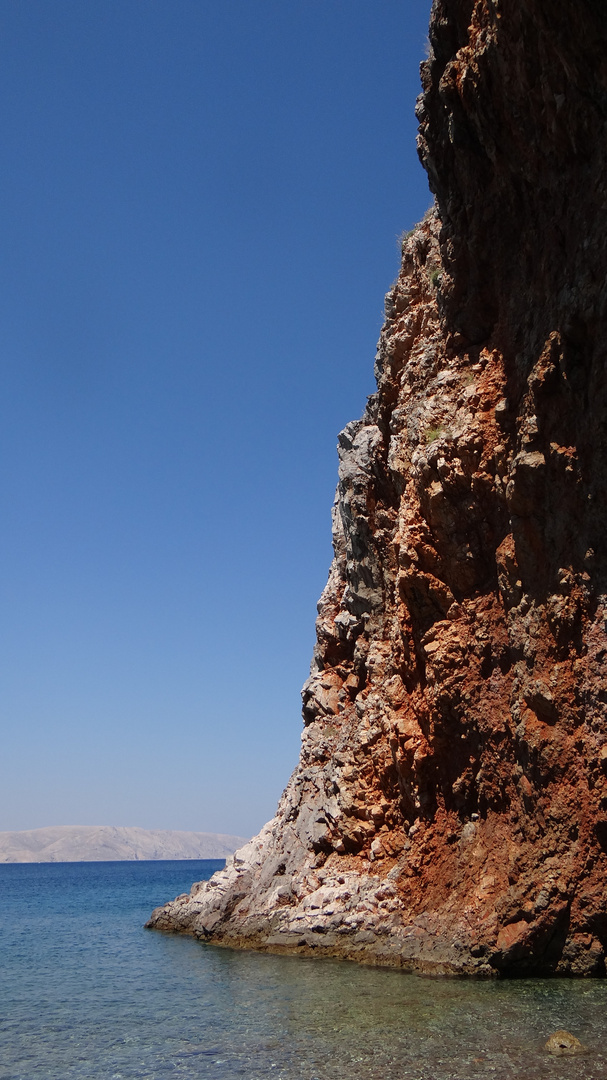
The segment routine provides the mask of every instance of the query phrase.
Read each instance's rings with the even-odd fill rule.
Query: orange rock
[[[607,449],[605,178],[607,174],[607,25],[601,5],[539,0],[434,0],[428,61],[422,66],[419,149],[437,204],[403,244],[401,273],[388,295],[376,363],[377,389],[361,420],[350,423],[339,436],[339,479],[334,526],[335,559],[320,603],[313,673],[304,690],[305,729],[300,761],[272,822],[196,900],[180,900],[155,916],[155,925],[183,930],[220,943],[355,958],[437,973],[602,975],[607,947]],[[310,919],[305,903],[313,870],[334,898]]]

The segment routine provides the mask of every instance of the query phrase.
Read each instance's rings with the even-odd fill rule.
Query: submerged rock
[[[388,295],[376,364],[377,388],[362,419],[349,424],[339,437],[339,481],[333,517],[334,561],[319,607],[315,656],[303,694],[304,729],[300,759],[273,820],[210,881],[154,913],[148,925],[227,945],[347,957],[434,973],[603,975],[607,940],[607,545],[607,8],[598,0],[442,0],[434,0],[429,57],[422,67],[419,149],[437,204],[404,243],[401,274]]]
[[[565,1056],[583,1053],[585,1049],[581,1042],[574,1036],[570,1033],[561,1029],[551,1035],[546,1042],[544,1049],[549,1053],[556,1056]]]

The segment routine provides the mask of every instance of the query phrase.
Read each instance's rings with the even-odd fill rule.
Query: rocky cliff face
[[[603,974],[607,935],[606,479],[607,475],[607,7],[593,0],[435,0],[430,33],[431,55],[422,68],[419,145],[437,206],[404,242],[401,276],[388,295],[376,366],[378,388],[363,417],[339,435],[339,483],[334,512],[335,558],[319,609],[313,672],[303,691],[305,724],[301,758],[273,821],[216,876],[154,914],[149,925],[186,932],[222,944],[350,957],[430,972]]]

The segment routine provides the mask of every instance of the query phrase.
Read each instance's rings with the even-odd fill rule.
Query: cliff
[[[220,944],[354,958],[434,973],[603,975],[607,933],[607,744],[606,623],[607,331],[607,8],[597,0],[436,0],[418,110],[420,153],[437,206],[404,242],[401,275],[388,295],[376,366],[378,388],[361,420],[348,425],[339,438],[339,483],[334,512],[334,562],[319,607],[315,661],[303,693],[305,725],[301,758],[272,822],[215,877],[153,914],[148,926],[187,932]]]
[[[136,827],[90,826],[56,826],[24,831],[0,832],[0,863],[147,860],[225,859],[246,841],[241,837],[220,834],[165,830],[146,830]]]

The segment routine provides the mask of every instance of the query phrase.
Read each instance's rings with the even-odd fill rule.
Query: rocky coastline
[[[362,416],[339,435],[339,480],[333,516],[334,562],[319,605],[314,661],[303,694],[302,755],[271,823],[228,861],[225,870],[153,913],[147,926],[222,945],[355,959],[430,974],[604,976],[607,945],[607,563],[607,11],[600,0],[551,0],[434,0],[429,58],[422,66],[419,150],[436,202],[424,220],[404,241],[401,273],[389,293],[376,362],[377,390]]]

